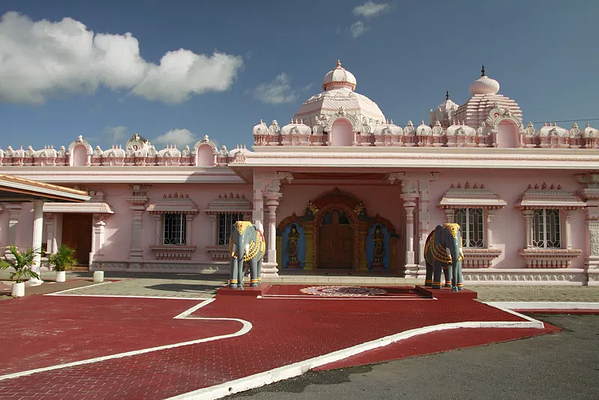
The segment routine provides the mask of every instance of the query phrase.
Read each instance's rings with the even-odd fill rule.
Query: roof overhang
[[[43,213],[70,213],[81,214],[85,213],[94,214],[114,214],[111,208],[107,203],[103,202],[99,202],[69,203],[59,203],[56,202],[52,203],[45,203],[43,207]]]
[[[90,198],[87,192],[47,183],[32,180],[12,175],[0,174],[0,201],[9,202],[25,202],[35,200],[51,201],[74,202],[83,202],[89,200]]]

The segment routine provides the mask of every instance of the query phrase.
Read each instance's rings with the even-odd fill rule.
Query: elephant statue
[[[238,221],[233,224],[229,241],[229,249],[231,256],[231,268],[229,286],[234,288],[243,289],[244,261],[249,261],[250,265],[250,286],[256,287],[261,280],[261,273],[262,259],[265,253],[265,241],[262,232],[254,225],[248,221]]]
[[[428,235],[424,248],[426,267],[426,277],[425,286],[432,286],[433,289],[441,289],[441,271],[443,270],[445,277],[445,287],[451,287],[453,292],[463,289],[462,266],[463,253],[461,232],[460,225],[455,223],[445,223],[443,226],[439,225]]]

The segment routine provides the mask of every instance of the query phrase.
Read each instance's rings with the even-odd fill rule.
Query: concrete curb
[[[550,301],[542,302],[525,302],[514,301],[510,302],[485,302],[485,304],[495,307],[504,309],[515,310],[538,311],[536,312],[546,311],[551,312],[560,311],[565,313],[569,311],[576,312],[586,311],[591,312],[599,312],[599,302],[548,302]]]

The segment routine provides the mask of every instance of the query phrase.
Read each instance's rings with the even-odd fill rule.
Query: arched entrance
[[[318,268],[325,269],[354,269],[353,265],[355,244],[355,225],[345,209],[337,208],[332,208],[324,212],[319,228],[318,241]]]

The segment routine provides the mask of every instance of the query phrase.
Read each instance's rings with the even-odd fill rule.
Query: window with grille
[[[244,220],[243,213],[218,213],[218,245],[221,246],[228,245],[231,232],[232,226],[235,222]]]
[[[180,213],[167,213],[163,215],[163,245],[186,245],[186,214]]]
[[[559,209],[538,209],[534,210],[533,231],[533,247],[544,248],[561,248],[560,218]]]
[[[461,208],[459,209],[455,209],[454,216],[454,222],[460,225],[462,234],[463,247],[476,248],[484,248],[484,239],[483,208]]]

